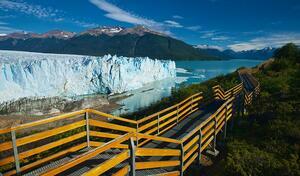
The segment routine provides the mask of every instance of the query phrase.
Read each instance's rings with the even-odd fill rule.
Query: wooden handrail
[[[90,113],[105,117],[106,118],[108,118],[118,120],[124,122],[135,124],[137,124],[137,121],[124,118],[111,115],[112,114],[109,114],[99,111],[92,109],[86,109],[87,112]]]
[[[177,107],[178,106],[183,104],[190,100],[194,97],[198,96],[202,94],[202,92],[198,92],[200,93],[197,93],[191,96],[176,104],[172,106],[167,108],[155,113],[141,119],[136,122],[138,123],[142,123],[155,117],[158,116],[158,115],[168,111],[169,110],[170,110]]]

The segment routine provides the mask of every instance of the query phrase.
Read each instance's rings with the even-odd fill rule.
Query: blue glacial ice
[[[0,50],[0,102],[10,101],[25,97],[48,97],[59,96],[72,97],[80,95],[92,94],[96,93],[113,94],[119,93],[140,88],[151,82],[176,77],[176,67],[174,61],[166,60],[161,60],[151,59],[147,57],[135,57],[137,58],[106,55],[101,57],[78,55],[56,54],[35,53],[31,52],[11,51]]]

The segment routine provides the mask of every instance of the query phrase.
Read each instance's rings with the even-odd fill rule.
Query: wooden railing
[[[169,130],[185,119],[191,114],[199,109],[200,102],[203,98],[202,93],[198,93],[188,98],[177,104],[151,115],[136,121],[115,116],[91,109],[82,110],[34,122],[11,127],[10,128],[0,129],[0,133],[6,140],[0,143],[0,167],[7,171],[4,175],[15,175],[30,170],[50,161],[57,159],[88,147],[89,151],[82,154],[49,170],[45,170],[42,175],[55,175],[60,174],[88,161],[94,157],[101,156],[108,152],[117,150],[114,156],[96,164],[93,168],[83,174],[86,175],[100,175],[104,173],[108,173],[114,175],[133,175],[136,171],[148,169],[169,168],[163,175],[183,175],[184,171],[196,160],[199,164],[203,152],[209,149],[216,152],[217,136],[222,130],[225,138],[227,129],[227,123],[233,115],[236,109],[236,105],[241,103],[236,98],[243,97],[245,102],[248,95],[251,96],[259,94],[259,83],[257,82],[255,89],[246,96],[240,96],[243,92],[243,83],[239,84],[226,91],[219,86],[213,87],[214,95],[214,99],[223,100],[222,104],[215,112],[205,119],[190,132],[180,139],[173,139],[159,136]],[[156,141],[166,144],[153,148],[146,148],[145,143]]]
[[[119,165],[120,166],[117,170],[111,174],[118,175],[126,175],[131,171],[164,167],[171,167],[178,166],[180,162],[179,163],[180,149],[156,148],[141,148],[143,147],[135,148],[134,140],[137,136],[141,139],[146,139],[165,142],[174,144],[178,146],[181,142],[177,140],[168,138],[161,137],[142,134],[134,132],[131,132],[114,139],[107,143],[103,144],[92,150],[88,152],[84,153],[69,161],[60,165],[60,166],[50,170],[43,174],[43,176],[50,176],[59,174],[94,157],[119,146],[123,145],[123,149],[120,153],[109,159],[99,164],[96,167],[83,174],[89,176],[100,175],[115,168]],[[164,156],[175,157],[178,158],[174,160],[158,161],[135,161],[135,157],[152,157],[155,156]]]
[[[86,109],[50,118],[16,126],[10,128],[2,129],[0,131],[1,136],[7,136],[2,138],[4,141],[0,143],[0,152],[1,156],[0,163],[0,167],[9,170],[11,170],[4,175],[12,175],[32,168],[54,159],[90,146],[98,146],[110,139],[115,138],[125,133],[136,131],[135,127],[137,123],[136,121],[114,116],[98,111],[90,109]],[[113,120],[117,122],[122,122],[123,125],[119,125],[114,123],[110,123],[109,120]],[[117,147],[125,147],[121,145]],[[52,129],[51,126],[55,126]],[[95,131],[96,129],[100,131]]]
[[[200,102],[203,98],[202,93],[198,93],[191,96],[177,104],[158,112],[146,117],[141,119],[137,121],[137,132],[146,134],[157,135],[161,134],[167,131],[173,127],[188,116],[199,109]],[[141,146],[148,142],[150,140],[144,140],[137,145]]]
[[[220,85],[217,85],[213,87],[214,98],[216,99],[227,100],[233,96],[235,96],[240,93],[243,89],[243,83],[241,83],[237,85],[226,91],[224,91]]]
[[[182,164],[181,175],[183,175],[183,172],[190,166],[193,161],[197,160],[198,163],[200,163],[201,157],[201,153],[208,148],[212,142],[212,149],[215,150],[216,144],[217,134],[223,129],[225,136],[226,134],[227,122],[233,115],[233,109],[232,111],[234,97],[229,98],[217,111],[206,119],[199,125],[193,130],[183,137],[181,146],[182,156],[183,159],[181,160]]]

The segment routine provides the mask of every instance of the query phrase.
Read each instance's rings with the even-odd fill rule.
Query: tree
[[[296,47],[298,46],[292,43],[289,43],[280,48],[275,51],[274,56],[275,58],[280,59],[284,59],[282,58],[286,59],[291,60],[298,62],[300,61],[299,56],[300,56],[300,52],[298,47]]]

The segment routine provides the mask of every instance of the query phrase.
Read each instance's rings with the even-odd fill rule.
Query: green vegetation
[[[239,120],[237,124],[229,135],[229,139],[226,143],[226,147],[227,153],[225,159],[219,163],[224,170],[217,174],[220,175],[235,175],[239,175],[243,176],[250,175],[287,175],[292,176],[300,175],[300,121],[299,116],[300,112],[300,56],[300,50],[293,44],[287,44],[275,52],[275,61],[266,68],[260,70],[255,76],[261,82],[261,94],[248,109],[246,117]],[[219,168],[221,166],[214,166]]]
[[[226,156],[219,162],[215,162],[211,168],[203,167],[199,173],[198,168],[190,172],[194,175],[198,175],[205,172],[209,175],[234,175],[238,176],[257,175],[292,175],[300,175],[300,122],[299,118],[300,104],[300,53],[298,48],[293,44],[288,44],[275,52],[275,61],[265,68],[261,68],[254,76],[258,79],[261,85],[261,92],[259,96],[247,109],[246,117],[235,120],[235,124],[233,128],[229,133],[226,143],[225,150],[220,153]],[[181,87],[172,91],[172,95],[149,107],[133,114],[127,116],[138,119],[163,109],[179,102],[183,99],[197,92],[204,92],[205,103],[211,98],[212,94],[211,87],[218,84],[227,89],[239,83],[237,72],[231,74],[214,78],[203,83],[186,86]],[[223,148],[219,145],[219,149]]]

